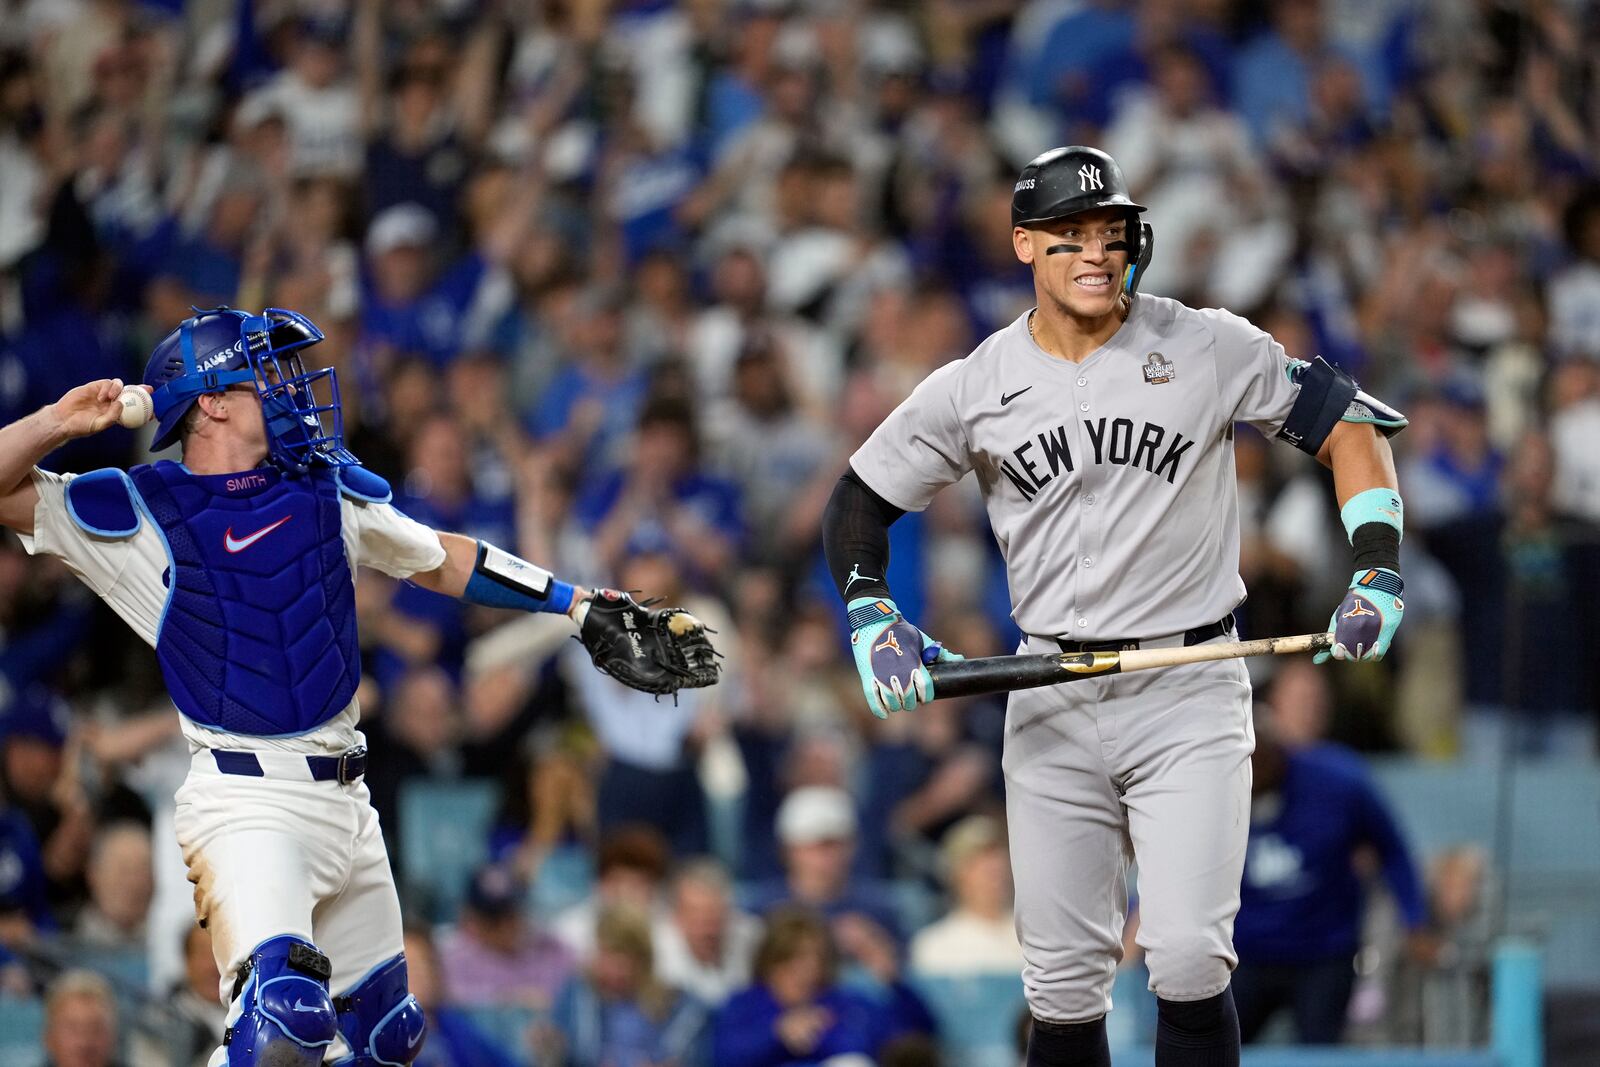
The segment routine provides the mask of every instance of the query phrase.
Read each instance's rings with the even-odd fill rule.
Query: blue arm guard
[[[574,593],[573,585],[558,580],[549,572],[479,540],[475,566],[461,597],[469,602],[485,606],[530,612],[546,612],[564,614],[570,609]]]

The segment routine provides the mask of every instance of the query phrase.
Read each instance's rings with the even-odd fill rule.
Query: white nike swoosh
[[[229,553],[235,553],[245,550],[268,534],[288,521],[293,515],[288,515],[274,523],[251,534],[241,539],[234,539],[230,526],[225,533],[224,546]]]
[[[315,1006],[308,1006],[304,1005],[303,1000],[297,999],[296,1003],[292,1006],[295,1012],[314,1012],[319,1009]]]

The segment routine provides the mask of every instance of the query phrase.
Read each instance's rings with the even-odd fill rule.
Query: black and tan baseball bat
[[[1331,647],[1333,636],[1329,632],[1254,640],[1156,649],[997,656],[930,665],[936,699],[1041,687],[1088,677],[1099,677],[1198,662],[1254,656],[1323,651]]]

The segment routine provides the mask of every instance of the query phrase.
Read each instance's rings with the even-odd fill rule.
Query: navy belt
[[[367,767],[367,749],[363,746],[357,746],[337,756],[308,755],[303,757],[313,781],[336,781],[342,784],[354,783],[365,775]],[[267,777],[261,761],[255,752],[214,749],[212,752],[218,769],[221,773],[242,776]]]
[[[1062,651],[1068,653],[1135,650],[1140,648],[1140,641],[1135,639],[1103,642],[1078,642],[1055,638]],[[1231,611],[1227,616],[1213,623],[1186,631],[1184,635],[1184,646],[1193,646],[1233,632],[1235,627],[1234,615]]]

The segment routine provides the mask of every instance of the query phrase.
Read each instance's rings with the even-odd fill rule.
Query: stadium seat
[[[1015,1067],[1017,1022],[1025,1006],[1022,983],[1017,974],[1000,973],[967,977],[909,975],[910,983],[926,1001],[938,1021],[941,1044],[947,1054],[947,1062],[973,1067]]]
[[[543,860],[530,891],[531,904],[536,917],[548,918],[583,900],[592,890],[595,876],[593,859],[586,848],[576,845],[557,847]]]
[[[21,1066],[42,1062],[43,1054],[39,1041],[44,1021],[43,1003],[37,999],[0,996],[0,1063]]]
[[[421,780],[404,783],[399,793],[403,889],[423,903],[433,921],[444,921],[453,917],[472,873],[487,855],[487,836],[496,803],[495,784],[485,781],[440,782]]]
[[[537,1067],[529,1049],[528,1031],[540,1015],[534,1009],[517,1005],[481,1005],[461,1009],[463,1013],[489,1039],[499,1048],[509,1051],[523,1067]]]

